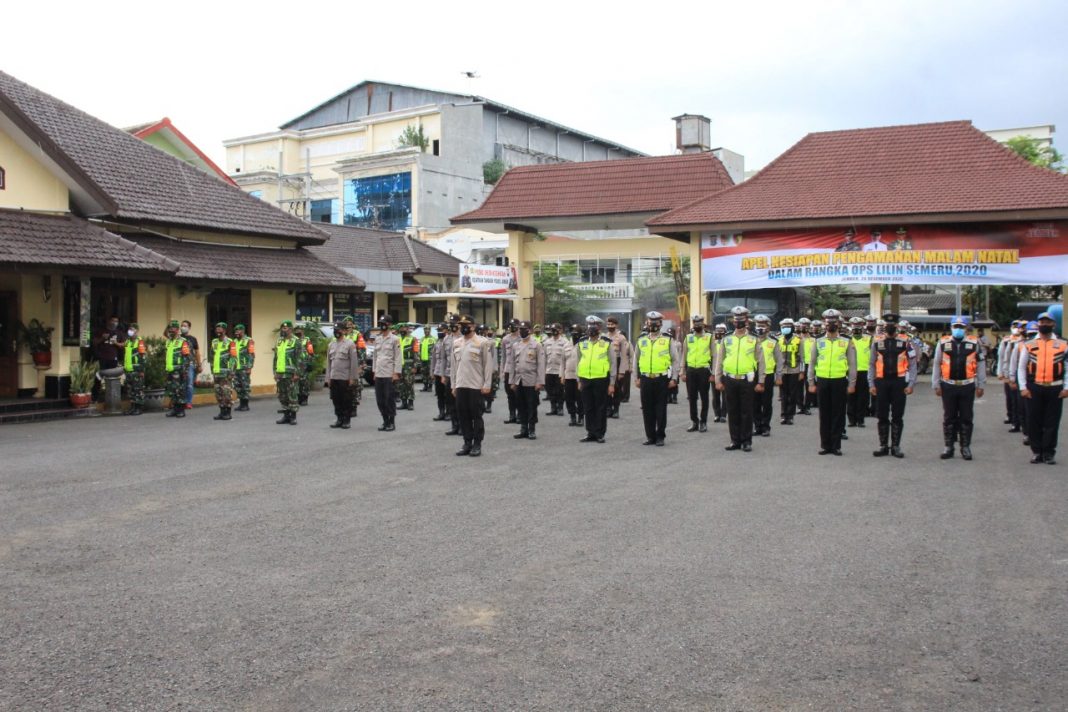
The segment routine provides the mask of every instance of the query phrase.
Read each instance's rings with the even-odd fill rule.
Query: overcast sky
[[[1068,133],[1068,4],[1060,0],[1022,0],[1012,3],[983,0],[906,0],[807,2],[699,2],[426,2],[370,3],[193,1],[161,4],[119,1],[98,3],[6,3],[0,69],[115,125],[125,126],[167,116],[221,166],[224,139],[265,132],[362,80],[370,79],[480,95],[651,154],[670,154],[674,147],[673,115],[696,112],[712,118],[712,142],[746,155],[746,169],[761,167],[811,131],[965,119],[984,129],[1053,124]],[[481,78],[467,81],[460,73],[475,69]]]

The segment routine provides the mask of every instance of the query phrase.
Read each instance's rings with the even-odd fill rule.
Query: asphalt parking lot
[[[852,430],[843,457],[819,457],[815,415],[756,439],[753,453],[725,453],[726,425],[711,424],[707,434],[687,434],[685,405],[670,406],[667,447],[645,448],[636,398],[609,425],[607,444],[580,444],[581,430],[543,413],[536,442],[513,440],[498,406],[490,416],[482,459],[454,457],[460,438],[444,436],[429,395],[419,393],[415,412],[398,414],[396,433],[379,434],[373,407],[362,408],[350,431],[331,430],[332,412],[322,392],[300,413],[298,427],[275,426],[275,402],[260,399],[229,423],[212,422],[213,408],[199,408],[180,422],[155,416],[83,419],[0,427],[0,710],[1064,710],[1068,696],[1068,450],[1058,466],[1032,465],[1017,436],[1005,433],[1000,389],[978,404],[974,462],[940,461],[940,407],[925,383],[907,406],[904,460],[871,458],[876,429]]]

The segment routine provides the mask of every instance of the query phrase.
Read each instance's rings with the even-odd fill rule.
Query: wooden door
[[[18,370],[16,336],[16,319],[18,311],[17,293],[8,291],[0,292],[0,398],[13,398],[17,396],[18,382]]]

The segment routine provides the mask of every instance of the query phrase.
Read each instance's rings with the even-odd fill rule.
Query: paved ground
[[[925,387],[908,405],[905,461],[871,458],[875,429],[854,431],[843,458],[818,457],[814,416],[757,441],[753,454],[724,453],[725,426],[715,425],[707,435],[685,434],[684,406],[673,406],[667,448],[642,447],[637,402],[610,424],[608,445],[582,444],[563,418],[542,418],[538,441],[516,443],[495,409],[483,459],[454,458],[459,439],[444,437],[425,394],[388,437],[377,432],[371,412],[361,413],[352,431],[333,431],[324,393],[314,395],[297,428],[274,426],[274,402],[262,401],[230,423],[214,423],[206,407],[177,423],[161,416],[70,421],[0,427],[0,710],[631,710],[720,709],[1064,710],[1068,694],[1068,478],[1065,466],[1030,466],[1017,437],[1003,433],[1000,396],[979,404],[975,463],[939,462],[940,424],[935,400]]]

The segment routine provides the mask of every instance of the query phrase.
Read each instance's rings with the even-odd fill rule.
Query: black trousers
[[[449,401],[451,397],[451,394],[443,383],[436,377],[434,377],[434,390],[438,406],[441,412],[448,412],[449,408]]]
[[[624,400],[626,380],[623,370],[624,364],[617,360],[617,374],[614,394],[609,399],[610,406],[614,409],[619,407]]]
[[[352,390],[347,380],[331,379],[329,382],[330,397],[334,407],[334,411],[335,415],[338,419],[343,421],[351,418],[353,410]]]
[[[569,415],[576,416],[583,412],[578,387],[578,379],[566,379],[564,383],[565,399],[567,411]]]
[[[455,398],[455,408],[461,432],[465,443],[469,444],[476,443],[481,443],[484,437],[483,398],[480,389],[466,388],[457,388]]]
[[[1012,426],[1016,427],[1020,426],[1019,417],[1015,392],[1011,387],[1009,383],[1005,382],[1003,386],[1005,398],[1006,410],[1006,418]]]
[[[377,405],[384,421],[389,422],[396,416],[395,389],[392,379],[388,377],[376,377],[374,381],[376,400]]]
[[[725,392],[717,390],[713,388],[712,393],[712,407],[714,415],[717,418],[725,417],[726,415]]]
[[[770,429],[770,425],[773,413],[773,402],[775,386],[775,380],[774,375],[765,376],[763,393],[754,393],[754,411],[753,422],[755,432],[762,432]]]
[[[976,387],[974,383],[966,385],[959,385],[940,383],[942,395],[944,433],[948,437],[964,434],[969,441],[973,427],[974,402],[976,395]]]
[[[628,370],[625,372],[617,385],[617,391],[622,393],[622,402],[629,402],[631,393],[632,372]]]
[[[809,410],[813,407],[818,407],[818,389],[816,394],[810,393],[806,387],[803,391],[803,399],[801,402],[803,405],[803,410]]]
[[[880,425],[888,424],[900,428],[903,424],[903,418],[907,397],[904,392],[906,385],[905,377],[875,379],[875,386],[877,391],[876,398],[876,412]]]
[[[645,431],[647,440],[657,440],[666,438],[666,428],[667,404],[669,393],[667,375],[655,377],[640,376],[640,398]]]
[[[538,422],[538,416],[537,412],[539,401],[539,394],[533,385],[518,385],[515,392],[517,411],[517,415],[522,431],[526,431]]]
[[[710,369],[706,368],[687,368],[687,392],[691,421],[706,423],[709,409]],[[698,398],[700,402],[700,416],[697,409]]]
[[[509,414],[511,415],[515,414],[518,406],[517,396],[512,390],[510,386],[510,374],[504,374],[504,385],[508,404]]]
[[[1041,386],[1028,382],[1027,389],[1032,397],[1025,399],[1028,418],[1028,435],[1032,452],[1043,457],[1054,457],[1057,447],[1059,424],[1062,416],[1063,402],[1059,397],[1063,386]]]
[[[854,393],[848,396],[848,419],[850,424],[862,424],[867,416],[869,407],[870,393],[868,386],[868,371],[857,371],[857,386]]]
[[[751,441],[753,432],[753,416],[754,384],[743,379],[737,379],[724,375],[722,379],[726,413],[732,443],[740,445]]]
[[[562,377],[558,374],[546,374],[545,379],[545,388],[548,400],[553,408],[562,405],[564,398]]]
[[[848,387],[848,378],[820,378],[817,382],[817,401],[819,414],[821,449],[834,451],[841,449],[841,436],[845,428]]]
[[[782,420],[792,420],[797,411],[798,397],[800,396],[799,387],[803,387],[803,380],[800,374],[784,374],[782,376],[782,385],[780,389],[781,413]]]
[[[609,378],[581,379],[581,403],[582,411],[585,415],[585,427],[589,435],[599,438],[604,438],[606,431]]]

